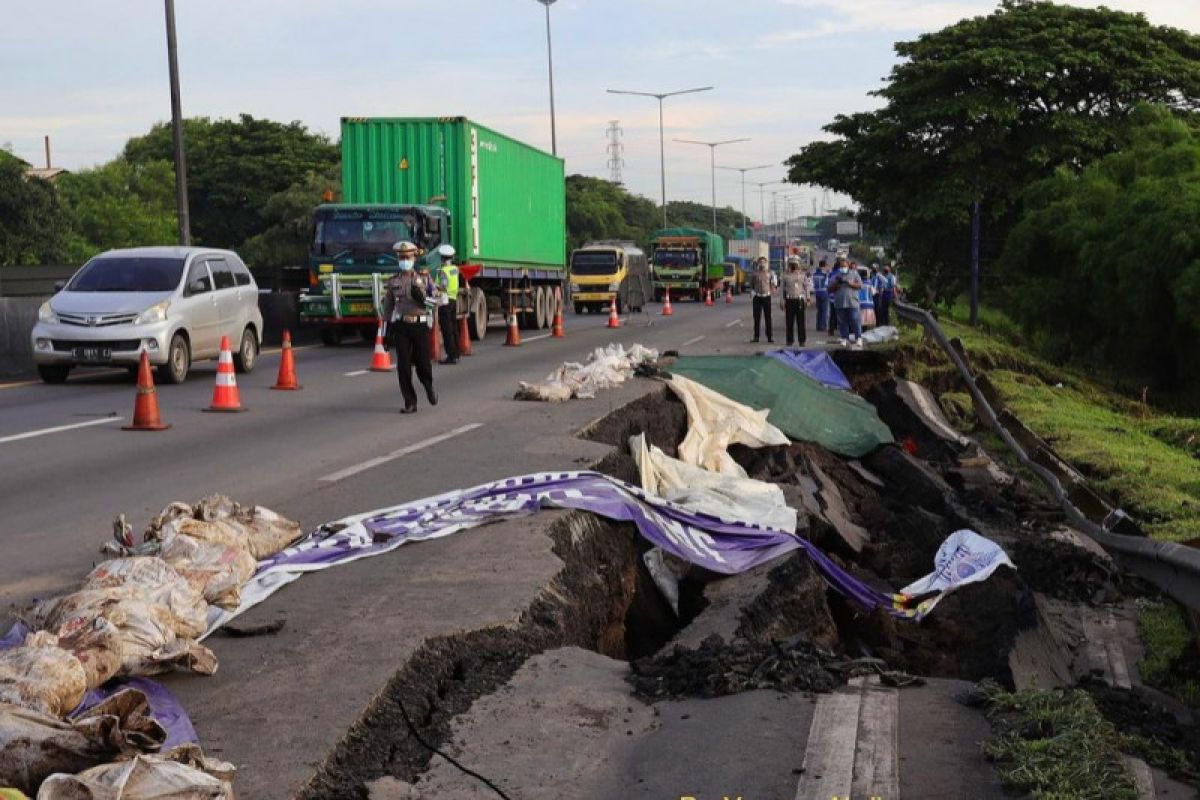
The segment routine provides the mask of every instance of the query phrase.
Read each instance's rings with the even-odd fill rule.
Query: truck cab
[[[440,206],[369,204],[322,204],[314,210],[309,256],[310,290],[299,297],[301,320],[320,323],[322,340],[327,344],[336,344],[344,333],[357,329],[364,339],[371,340],[382,312],[383,286],[399,267],[392,248],[396,242],[406,240],[415,243],[419,250],[417,265],[434,269],[441,263],[435,249],[449,238],[451,222],[449,212]]]
[[[746,288],[750,267],[748,259],[738,256],[728,256],[725,260],[725,276],[723,282],[723,288],[730,293],[740,295]]]
[[[644,252],[632,242],[616,241],[597,241],[571,252],[569,271],[570,300],[577,315],[587,309],[597,313],[608,308],[615,298],[618,314],[627,309],[639,312],[650,295],[648,263]]]

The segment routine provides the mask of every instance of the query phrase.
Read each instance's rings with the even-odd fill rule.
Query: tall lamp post
[[[749,137],[718,141],[704,141],[681,139],[675,139],[676,142],[707,146],[710,150],[710,162],[712,197],[712,232],[717,234],[717,219],[716,204],[715,181],[715,149],[719,146],[735,143],[750,141]]]
[[[554,100],[553,65],[551,39],[550,6],[557,0],[537,0],[545,6],[549,85],[550,110],[552,145],[552,154],[557,155],[556,138],[556,130]]]
[[[174,0],[165,0],[165,9],[171,104],[175,175],[176,181],[178,234],[180,244],[184,246],[190,245],[190,219],[187,192],[185,146],[181,107],[177,53],[174,5]]]
[[[667,227],[667,218],[665,186],[665,147],[663,113],[663,100],[667,97],[690,93],[694,93],[712,90],[712,86],[702,87],[663,93],[657,93],[608,89],[607,93],[652,97],[658,99],[659,111],[660,143],[660,163],[661,197],[663,220],[663,228]]]
[[[773,180],[775,181],[755,182],[751,182],[751,185],[757,186],[760,196],[760,221],[764,226],[766,225],[765,204],[765,195],[766,191],[764,187],[770,185],[774,185],[787,182],[784,180]]]
[[[719,165],[715,168],[726,170],[741,172],[741,208],[743,216],[743,232],[748,230],[745,200],[745,193],[746,181],[745,177],[747,172],[768,168],[774,165],[769,164],[750,167],[741,167],[723,166]]]

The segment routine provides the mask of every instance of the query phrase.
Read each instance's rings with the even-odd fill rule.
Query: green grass
[[[1146,603],[1138,611],[1138,627],[1146,655],[1139,665],[1140,676],[1148,683],[1169,692],[1193,707],[1200,707],[1200,676],[1186,674],[1187,670],[1182,668],[1182,658],[1190,640],[1190,632],[1182,611],[1174,603]]]
[[[1121,750],[1122,740],[1112,724],[1103,718],[1090,696],[1083,690],[1026,691],[1013,693],[1001,691],[995,685],[985,686],[990,714],[999,734],[983,744],[984,753],[994,763],[1005,786],[1040,800],[1134,800],[1138,795],[1132,779],[1123,765]]]
[[[1020,348],[1015,327],[996,312],[982,312],[980,329],[953,321],[959,312],[953,309],[940,320],[948,336],[960,338],[976,373],[985,373],[1006,403],[1023,422],[1052,445],[1063,458],[1089,477],[1095,488],[1137,519],[1153,538],[1178,541],[1200,536],[1200,419],[1156,413],[1154,409],[1111,390],[1088,375],[1041,359]],[[906,329],[900,344],[911,349],[908,377],[936,390],[953,392],[942,399],[952,419],[960,415],[964,405],[954,370],[939,349],[921,340],[920,332]]]

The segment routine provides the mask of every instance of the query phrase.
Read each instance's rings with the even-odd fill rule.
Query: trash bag
[[[159,556],[173,567],[193,588],[201,593],[207,603],[228,610],[235,610],[240,605],[240,587],[254,575],[258,562],[245,548],[215,543],[169,532],[159,545]]]
[[[201,635],[206,628],[207,604],[203,596],[166,561],[156,556],[137,556],[103,561],[84,580],[81,590],[116,588],[135,585],[140,591],[139,595],[154,604],[169,609],[176,634],[181,636],[194,637]]]
[[[28,635],[21,646],[0,652],[0,702],[60,719],[79,704],[87,690],[87,673],[78,658],[71,652],[59,646],[58,637],[51,632],[39,631]]]
[[[141,692],[130,689],[115,694],[76,719],[65,721],[15,706],[0,704],[0,784],[33,795],[46,778],[55,773],[76,773],[118,758],[157,751],[166,737],[165,730],[150,716],[148,702]]]
[[[232,785],[232,766],[199,757],[196,763],[185,763],[169,755],[138,755],[131,760],[94,767],[76,775],[53,775],[42,784],[36,800],[234,800]]]

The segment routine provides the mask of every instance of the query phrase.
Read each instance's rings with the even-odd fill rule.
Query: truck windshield
[[[180,258],[146,258],[113,256],[92,259],[74,276],[66,287],[66,291],[81,292],[163,292],[175,290],[181,281],[184,260]]]
[[[654,264],[658,266],[681,267],[692,267],[696,265],[697,261],[697,254],[693,251],[669,251],[659,250],[655,252],[654,260]]]
[[[585,253],[577,252],[572,254],[571,265],[571,274],[582,275],[608,275],[617,272],[617,261],[616,254],[611,252],[601,252]]]
[[[315,220],[313,254],[334,257],[343,253],[350,255],[366,255],[392,252],[393,244],[405,240],[417,243],[418,221],[415,214],[398,210],[345,209],[339,210],[318,211]]]

